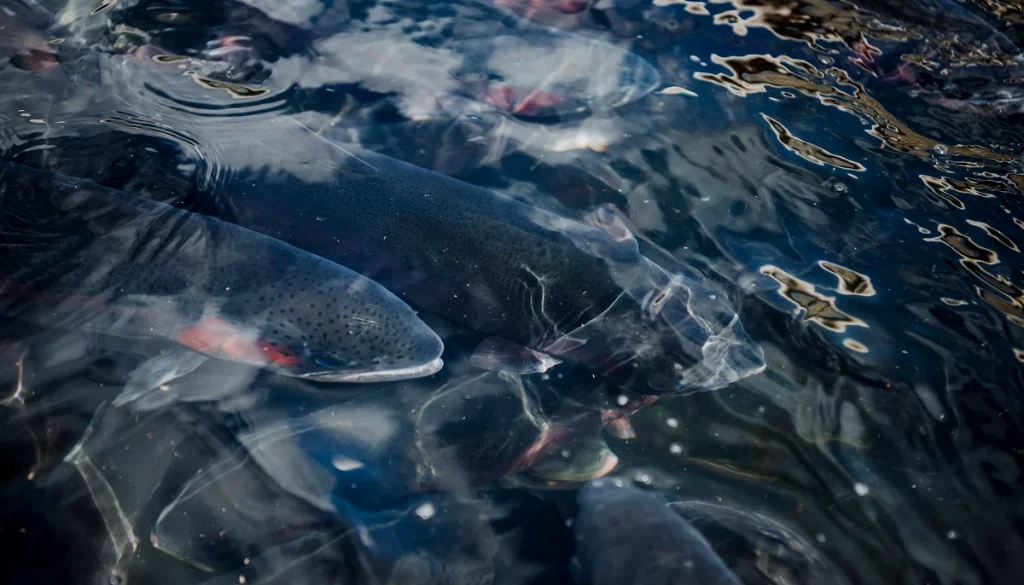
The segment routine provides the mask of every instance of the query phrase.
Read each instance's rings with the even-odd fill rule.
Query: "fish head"
[[[367,279],[359,279],[355,282],[330,282],[296,295],[282,304],[277,311],[277,326],[265,330],[263,338],[265,353],[277,369],[298,377],[322,382],[375,382],[420,377],[436,373],[440,368],[443,345],[439,337],[415,315],[406,304]]]
[[[222,336],[220,346],[243,359],[255,348],[258,361],[267,368],[284,375],[322,382],[377,382],[406,379],[432,375],[441,368],[442,340],[416,314],[407,304],[375,282],[335,264],[308,256],[300,256],[303,261],[280,271],[280,277],[229,297],[219,309],[223,319],[256,326],[256,336],[244,336],[250,344],[225,344]]]
[[[723,295],[683,275],[669,273],[643,256],[617,270],[624,293],[598,317],[547,346],[544,350],[582,363],[618,386],[645,395],[686,394],[717,389],[759,372],[765,368],[763,349],[746,332],[736,311]]]
[[[476,39],[459,43],[456,50],[464,56],[461,65],[453,74],[476,98],[512,115],[526,119],[581,116],[609,111],[641,99],[659,87],[661,80],[657,69],[642,57],[603,41],[566,34],[547,34],[534,33],[522,35],[500,35],[490,39]],[[552,63],[550,67],[536,68],[535,63]]]

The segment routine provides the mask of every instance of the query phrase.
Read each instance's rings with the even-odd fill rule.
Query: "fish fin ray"
[[[470,362],[472,366],[485,370],[509,372],[519,374],[542,373],[559,364],[561,360],[541,352],[504,339],[491,337],[484,340],[474,349]]]
[[[144,362],[131,372],[123,391],[112,403],[116,407],[135,401],[171,381],[191,373],[211,358],[183,347],[167,350]]]

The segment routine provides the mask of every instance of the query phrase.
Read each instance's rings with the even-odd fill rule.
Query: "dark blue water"
[[[354,269],[393,289],[445,343],[440,372],[366,385],[302,381],[280,360],[277,370],[213,359],[138,406],[112,406],[140,364],[175,345],[167,336],[118,337],[118,331],[5,317],[0,355],[4,389],[4,567],[18,582],[159,583],[582,583],[571,530],[580,483],[605,474],[651,489],[693,524],[745,584],[1013,584],[1022,573],[1021,475],[1024,309],[1022,279],[1024,70],[1018,53],[1023,15],[1014,2],[780,0],[513,2],[123,1],[11,0],[0,4],[0,144],[4,159],[244,226],[320,255],[336,235]],[[314,188],[397,160],[509,196],[527,207],[584,223],[598,210],[612,210],[650,261],[716,294],[733,309],[767,367],[735,358],[713,363],[736,374],[667,392],[646,387],[647,364],[609,374],[573,353],[545,372],[527,372],[534,354],[501,354],[501,366],[484,369],[470,355],[489,335],[516,338],[522,318],[475,317],[489,299],[469,282],[523,278],[516,239],[452,212],[443,226],[427,211],[402,211],[388,233],[413,250],[447,242],[415,269],[381,252],[387,246],[344,236],[377,219],[376,196],[319,199]],[[546,301],[589,274],[565,263],[528,287]],[[27,228],[7,221],[0,248],[13,258]],[[475,196],[441,183],[423,195]],[[557,356],[563,347],[547,338],[531,347]],[[656,545],[623,538],[617,552]],[[594,337],[629,345],[609,327]],[[258,266],[262,258],[243,253],[237,261]]]

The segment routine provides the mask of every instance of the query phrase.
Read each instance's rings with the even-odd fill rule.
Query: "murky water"
[[[8,0],[0,4],[0,142],[5,160],[46,172],[36,179],[4,179],[4,267],[30,265],[31,251],[68,236],[21,199],[98,185],[157,202],[158,210],[94,199],[76,234],[104,223],[106,205],[171,228],[155,245],[121,226],[105,248],[44,248],[85,268],[56,287],[86,298],[84,322],[7,311],[0,354],[5,392],[3,545],[17,581],[138,582],[564,583],[583,580],[572,558],[576,488],[605,473],[650,488],[693,524],[745,584],[1012,584],[1024,573],[1020,510],[1024,328],[1022,111],[1021,7],[1008,1],[655,0],[455,2]],[[290,328],[254,356],[205,328],[120,336],[131,307],[183,295],[154,284],[181,263],[228,278],[236,263],[243,282],[306,295],[303,271],[285,280],[274,263],[228,234],[240,224],[312,262],[322,255],[387,287],[358,330],[366,362],[353,369],[343,344],[328,342],[326,307],[296,318],[280,305]],[[114,278],[98,256],[151,266],[126,278],[139,289],[106,297],[99,289]],[[380,346],[401,342],[401,366],[368,365]],[[173,209],[221,219],[197,237]],[[213,269],[174,253],[202,239]],[[367,386],[302,380],[314,368],[332,382],[367,375]],[[443,367],[436,369],[427,327],[444,341]],[[161,389],[125,406],[125,385]],[[630,301],[659,323],[640,333]],[[220,313],[216,323],[244,323],[247,309]],[[637,264],[652,288],[637,291],[632,273]],[[182,366],[181,345],[207,356]],[[712,338],[732,347],[725,356],[706,351]],[[705,353],[676,348],[669,329]],[[396,314],[403,332],[378,327]],[[0,295],[24,298],[6,283]],[[27,285],[50,290],[42,276]]]

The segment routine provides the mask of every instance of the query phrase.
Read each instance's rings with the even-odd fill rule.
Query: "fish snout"
[[[417,318],[409,309],[411,314],[406,327],[395,334],[393,339],[374,338],[371,333],[361,347],[352,347],[327,357],[311,353],[308,361],[321,367],[299,376],[312,381],[342,383],[366,383],[395,381],[429,376],[438,372],[444,366],[441,357],[444,347],[442,340],[431,328]]]

